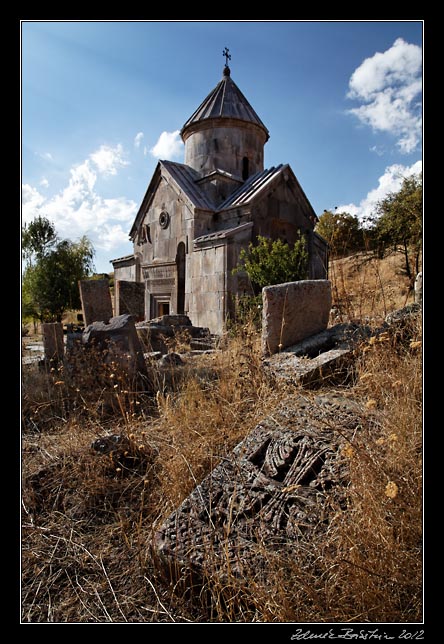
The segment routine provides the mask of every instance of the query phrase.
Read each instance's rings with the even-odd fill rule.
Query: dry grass
[[[422,619],[422,500],[421,330],[416,323],[404,344],[389,334],[367,344],[359,354],[356,384],[340,391],[376,414],[379,422],[378,434],[362,431],[345,452],[351,468],[346,508],[334,508],[323,538],[299,543],[298,548],[273,550],[266,543],[257,543],[265,561],[262,569],[246,570],[243,579],[227,573],[222,582],[209,561],[202,593],[192,596],[164,582],[149,547],[155,530],[223,456],[291,391],[267,381],[261,368],[258,337],[251,325],[239,330],[222,351],[186,362],[179,378],[153,367],[152,383],[157,394],[134,392],[111,365],[100,374],[85,374],[81,383],[61,372],[42,373],[32,367],[23,371],[23,447],[22,622],[415,622]],[[349,312],[379,320],[392,296],[363,291],[371,266],[365,263],[366,279],[358,270],[348,277],[345,268],[334,288],[347,297]],[[93,440],[110,433],[125,437],[121,447],[103,455],[90,448]]]
[[[338,321],[360,321],[370,316],[373,322],[381,321],[391,311],[402,308],[413,301],[414,295],[411,283],[404,271],[402,253],[394,252],[383,259],[379,259],[371,252],[362,252],[348,257],[331,261],[329,269],[329,278],[332,282],[333,306]]]

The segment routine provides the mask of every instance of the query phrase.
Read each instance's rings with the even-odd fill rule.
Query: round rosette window
[[[162,229],[166,229],[168,227],[170,220],[170,215],[165,211],[164,211],[160,213],[159,218],[159,224]]]

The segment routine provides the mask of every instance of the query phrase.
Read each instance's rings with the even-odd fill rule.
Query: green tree
[[[259,235],[256,244],[250,243],[247,249],[241,249],[238,265],[232,273],[246,272],[250,280],[254,294],[253,296],[245,295],[236,298],[235,317],[237,321],[243,323],[250,320],[259,328],[261,323],[261,310],[262,302],[261,291],[263,287],[271,285],[306,279],[308,274],[308,255],[305,238],[299,232],[298,237],[293,246],[279,239],[273,240]]]
[[[91,243],[85,236],[78,243],[67,240],[60,241],[52,250],[41,255],[34,264],[27,267],[23,276],[22,291],[22,314],[32,312],[41,321],[61,321],[64,313],[67,310],[80,308],[80,297],[78,285],[78,281],[89,276],[93,268],[94,250]]]
[[[265,286],[306,279],[308,271],[308,255],[305,238],[300,233],[293,247],[279,239],[273,241],[267,237],[258,236],[256,245],[250,243],[247,249],[242,249],[239,258],[239,264],[234,272],[245,271],[249,277],[256,295]]]
[[[38,261],[48,253],[54,246],[58,240],[54,224],[44,217],[38,216],[28,224],[25,224],[22,230],[22,254],[29,267],[36,259]]]
[[[364,235],[358,217],[345,212],[338,213],[325,210],[320,217],[315,229],[317,233],[327,241],[330,247],[332,255],[338,257],[343,257],[350,253],[363,249],[365,245],[364,240]]]
[[[404,254],[406,275],[411,279],[413,278],[410,259],[410,254],[413,254],[413,260],[415,264],[416,274],[419,270],[419,259],[422,246],[422,173],[404,178],[400,191],[390,193],[377,204],[376,213],[374,220],[374,231],[383,253],[385,248],[389,246],[397,249],[400,245]]]

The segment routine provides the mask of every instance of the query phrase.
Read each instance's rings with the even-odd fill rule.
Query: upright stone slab
[[[110,318],[109,323],[99,322],[95,322],[89,325],[82,334],[82,344],[86,347],[92,347],[105,352],[105,359],[116,361],[132,376],[139,374],[143,376],[147,376],[147,369],[143,353],[143,349],[138,336],[134,322],[133,317],[128,314]]]
[[[331,284],[329,280],[305,280],[266,287],[262,290],[263,303],[262,326],[262,350],[264,355],[271,355],[290,346],[294,345],[302,340],[327,328],[332,301],[331,290]]]
[[[57,323],[42,323],[42,331],[44,348],[45,360],[58,362],[63,360],[64,352],[64,342],[63,327],[61,323],[55,322]]]
[[[145,284],[140,282],[121,280],[115,282],[116,296],[116,316],[128,313],[134,316],[137,322],[145,319]]]
[[[94,322],[103,322],[107,323],[113,316],[113,311],[108,279],[102,279],[100,280],[79,280],[79,286],[84,322],[87,327]]]

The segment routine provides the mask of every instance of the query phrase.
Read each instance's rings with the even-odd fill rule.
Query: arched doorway
[[[177,249],[176,259],[177,273],[177,314],[184,314],[185,304],[185,285],[186,263],[186,250],[184,242],[179,242]]]

